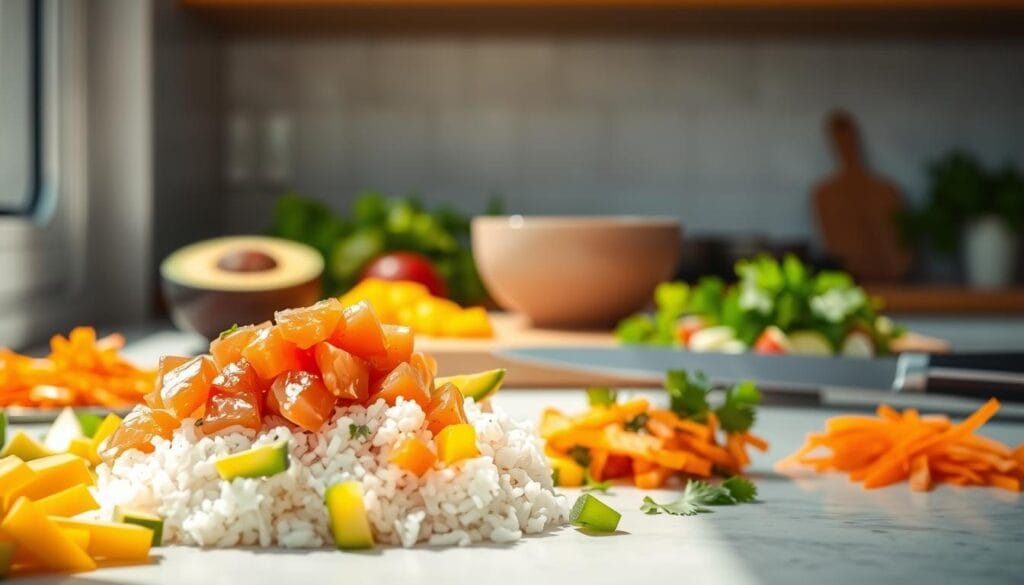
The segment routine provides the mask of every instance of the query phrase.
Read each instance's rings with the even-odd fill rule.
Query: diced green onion
[[[615,532],[622,515],[589,493],[584,493],[577,500],[570,512],[569,518],[570,524],[600,532]]]

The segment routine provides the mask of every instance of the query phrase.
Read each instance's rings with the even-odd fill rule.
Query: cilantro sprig
[[[353,423],[349,425],[349,430],[351,438],[355,440],[367,438],[370,434],[370,429],[365,425],[358,425]]]
[[[640,510],[648,514],[666,514],[688,516],[712,512],[709,507],[716,506],[731,505],[750,502],[756,498],[757,490],[755,485],[747,479],[739,476],[733,476],[721,484],[717,485],[697,480],[689,480],[680,498],[664,503],[659,503],[648,496],[644,498]]]
[[[709,396],[712,386],[702,372],[697,372],[691,376],[686,370],[672,370],[667,373],[664,385],[670,399],[670,409],[681,418],[704,422],[712,409],[709,400]],[[755,384],[750,381],[744,381],[726,390],[724,402],[714,412],[723,430],[727,432],[744,432],[750,429],[756,417],[756,406],[760,403],[762,396]]]

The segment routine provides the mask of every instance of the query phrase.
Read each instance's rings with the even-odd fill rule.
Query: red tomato
[[[373,277],[393,281],[411,281],[420,283],[427,287],[432,296],[447,297],[446,283],[427,257],[420,254],[409,252],[392,252],[377,257],[367,264],[360,275],[360,279]]]

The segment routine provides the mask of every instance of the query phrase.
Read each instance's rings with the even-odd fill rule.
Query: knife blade
[[[826,388],[888,390],[898,392],[924,392],[987,398],[991,396],[1016,401],[1024,400],[1024,354],[966,354],[947,356],[913,353],[905,353],[895,357],[862,358],[743,354],[699,353],[670,348],[624,346],[613,348],[583,347],[522,347],[499,349],[498,355],[517,361],[556,368],[661,381],[669,369],[701,370],[716,384],[730,384],[749,379],[768,389],[814,393]]]

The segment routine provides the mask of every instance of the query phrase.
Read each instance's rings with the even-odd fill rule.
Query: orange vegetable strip
[[[928,458],[926,455],[918,455],[913,459],[911,463],[910,486],[913,491],[927,491],[931,489],[931,477]]]

